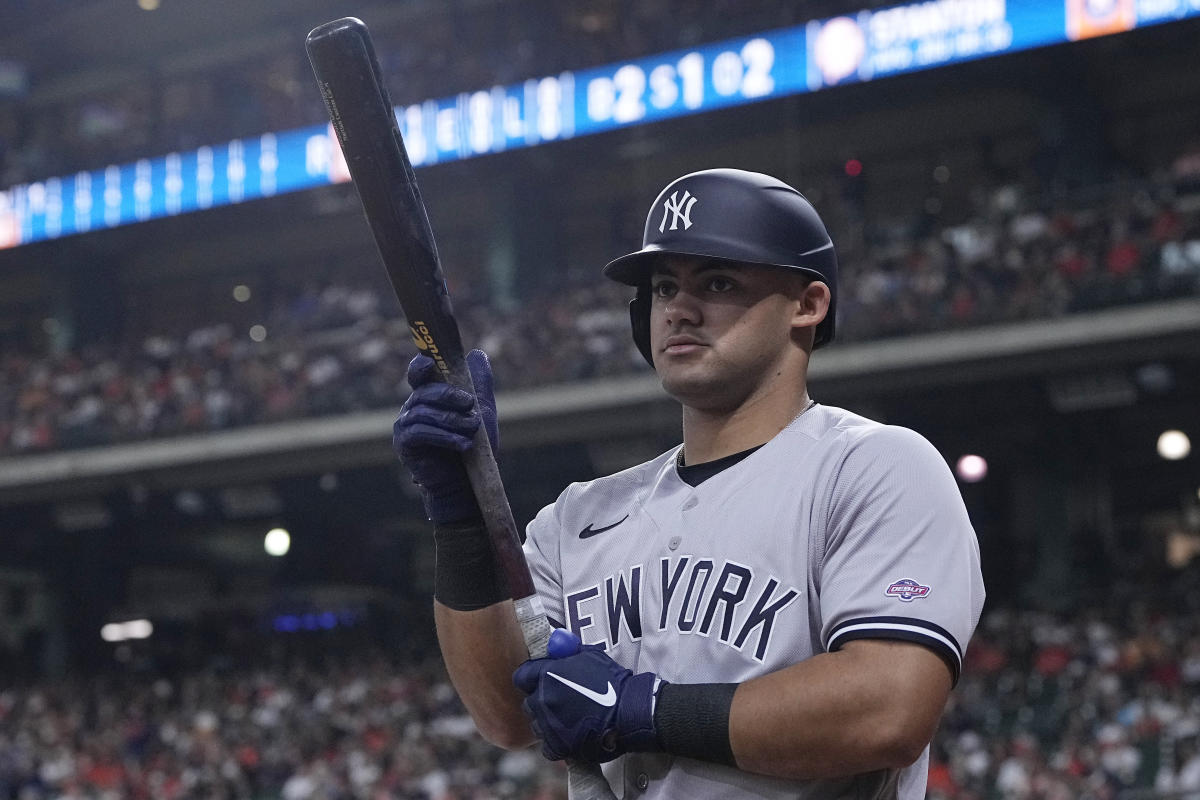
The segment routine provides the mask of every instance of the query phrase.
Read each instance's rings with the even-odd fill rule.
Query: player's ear
[[[814,328],[824,320],[829,310],[831,299],[831,293],[827,284],[819,280],[807,280],[805,285],[797,292],[792,321],[793,328]]]

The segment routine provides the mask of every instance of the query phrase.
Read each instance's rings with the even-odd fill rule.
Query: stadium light
[[[264,549],[267,554],[276,557],[281,557],[287,554],[290,549],[290,534],[286,529],[280,528],[273,528],[266,535],[264,539]]]
[[[266,327],[260,324],[254,324],[249,331],[249,338],[256,342],[261,342],[265,340],[267,336]]]
[[[986,478],[988,471],[988,465],[985,459],[979,455],[969,454],[960,457],[956,465],[956,473],[961,481],[968,483],[976,483]]]
[[[1157,452],[1162,459],[1175,461],[1185,459],[1190,453],[1190,439],[1184,432],[1172,429],[1165,431],[1157,438]]]
[[[142,639],[149,638],[153,632],[153,624],[148,620],[142,619],[127,621],[124,625],[126,638],[133,639]]]
[[[240,303],[247,302],[251,297],[252,293],[250,288],[243,284],[238,284],[233,288],[232,293],[234,300]]]
[[[115,643],[122,642],[133,639],[147,639],[153,634],[153,625],[148,619],[136,619],[123,622],[106,623],[100,630],[101,638],[105,641]]]

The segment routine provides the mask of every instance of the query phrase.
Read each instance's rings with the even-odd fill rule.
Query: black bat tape
[[[417,347],[434,359],[443,380],[473,391],[461,338],[444,281],[431,228],[366,25],[351,16],[317,27],[307,37],[306,48],[338,141],[357,190],[383,262],[409,324]],[[463,460],[496,551],[497,560],[516,599],[529,599],[535,591],[487,435],[481,427]],[[568,766],[569,795],[574,800],[613,800],[613,795],[598,766],[571,762]]]

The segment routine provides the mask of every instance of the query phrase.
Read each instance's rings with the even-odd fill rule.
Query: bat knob
[[[547,646],[547,652],[549,657],[557,659],[574,655],[581,651],[582,643],[578,636],[566,629],[555,629],[550,636]]]

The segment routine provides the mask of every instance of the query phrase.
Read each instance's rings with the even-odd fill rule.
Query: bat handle
[[[569,761],[567,765],[568,771],[568,800],[616,800],[614,795],[598,764],[592,764],[574,761]]]
[[[503,577],[513,597],[525,597],[535,594],[533,582],[522,550],[520,537],[510,508],[496,460],[484,425],[480,425],[473,437],[471,446],[461,457],[495,554],[497,570]],[[449,373],[443,377],[446,382],[474,393],[475,389],[465,358],[450,364]]]
[[[547,656],[547,644],[553,628],[547,619],[540,598],[536,594],[514,600],[516,615],[522,631],[530,658],[541,658]],[[614,795],[598,764],[570,760],[567,764],[568,770],[568,800],[616,800]]]
[[[515,599],[514,603],[517,619],[522,631],[528,654],[531,659],[543,658],[547,656],[548,641],[553,630],[546,616],[540,598],[535,594],[526,597]]]

